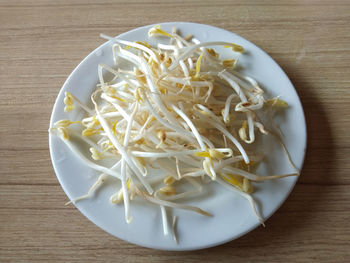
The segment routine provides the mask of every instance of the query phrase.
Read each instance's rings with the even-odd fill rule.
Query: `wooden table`
[[[212,261],[217,262],[245,261],[258,262],[349,262],[350,256],[350,105],[350,1],[207,1],[100,1],[23,1],[11,1],[0,1],[0,87],[1,91],[0,118],[0,262],[178,262]],[[292,80],[301,98],[306,115],[308,132],[308,147],[306,161],[299,181],[287,201],[267,222],[267,228],[261,227],[235,241],[213,248],[192,252],[173,252],[157,251],[136,246],[117,239],[102,231],[89,221],[72,206],[63,206],[67,199],[54,174],[49,155],[47,131],[51,112],[55,99],[64,81],[77,64],[90,52],[103,42],[98,33],[115,35],[143,25],[166,21],[189,21],[214,25],[235,32],[255,43],[269,53],[282,67]]]

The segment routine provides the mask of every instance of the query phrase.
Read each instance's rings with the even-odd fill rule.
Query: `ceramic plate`
[[[189,202],[213,214],[213,217],[207,217],[191,212],[179,210],[172,210],[179,220],[177,228],[179,243],[175,243],[171,237],[163,235],[161,215],[159,207],[154,205],[140,202],[131,203],[131,213],[134,219],[129,225],[125,222],[123,205],[111,205],[108,198],[116,191],[111,184],[100,189],[92,198],[79,202],[75,205],[87,218],[104,230],[116,237],[135,244],[151,248],[167,250],[194,250],[218,245],[237,238],[257,227],[259,223],[247,201],[243,198],[214,183],[206,190],[207,197]],[[276,120],[283,133],[283,139],[296,166],[301,169],[304,158],[306,145],[306,130],[303,109],[297,94],[292,84],[284,72],[272,58],[259,48],[245,39],[231,32],[211,26],[200,24],[175,22],[160,24],[164,30],[170,31],[174,25],[184,35],[192,34],[201,41],[222,41],[233,42],[243,46],[247,52],[239,58],[242,72],[255,78],[265,89],[268,97],[280,95],[291,106]],[[82,113],[76,112],[64,113],[64,107],[63,100],[65,91],[70,91],[82,101],[88,102],[90,95],[98,82],[97,67],[100,62],[113,66],[111,47],[111,42],[106,42],[91,53],[78,65],[65,82],[58,96],[52,112],[50,125],[59,120],[68,118],[72,120],[82,117]],[[51,159],[58,179],[70,200],[87,193],[99,174],[82,164],[57,137],[49,135]],[[297,181],[297,177],[290,177],[282,179],[265,182],[256,186],[257,190],[253,195],[257,202],[262,215],[266,219],[272,215],[286,199]],[[293,172],[279,146],[266,140],[261,144],[270,154],[264,163],[259,169],[259,174],[268,174],[289,173]],[[147,33],[152,24],[121,34],[118,38],[133,41],[149,41]],[[229,51],[225,48],[220,55],[226,56]],[[265,227],[269,228],[268,220]]]

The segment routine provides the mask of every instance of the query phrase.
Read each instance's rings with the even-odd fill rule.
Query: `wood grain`
[[[0,1],[0,231],[0,262],[199,262],[203,261],[222,262],[236,261],[241,262],[350,262],[350,161],[350,1],[344,1],[163,1],[51,1],[47,0],[31,1],[5,1]],[[166,21],[189,21],[214,25],[235,32],[253,42],[269,53],[284,69],[295,86],[301,98],[306,115],[308,132],[308,149],[302,175],[291,195],[285,203],[267,222],[267,228],[259,228],[239,239],[217,247],[193,252],[165,252],[138,247],[110,236],[95,226],[75,209],[63,206],[67,199],[54,174],[49,157],[47,128],[54,101],[67,76],[86,55],[103,42],[98,36],[101,32],[116,35],[136,27]]]

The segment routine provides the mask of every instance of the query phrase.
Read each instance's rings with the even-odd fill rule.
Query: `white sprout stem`
[[[243,76],[245,80],[246,80],[257,90],[258,90],[259,93],[263,93],[263,91],[257,82],[257,81],[252,78],[248,76],[244,76],[246,75]]]
[[[124,80],[121,81],[116,83],[110,84],[108,85],[111,87],[116,88],[114,89],[119,89],[125,86],[125,84],[126,84],[128,83]]]
[[[177,233],[176,229],[177,221],[177,216],[175,216],[173,217],[172,226],[172,231],[174,240],[177,245],[178,243]]]
[[[173,45],[168,45],[159,43],[158,45],[157,43],[157,47],[160,49],[165,50],[170,50],[174,52],[177,52],[175,51],[179,49],[175,46]]]
[[[126,178],[126,164],[125,159],[122,159],[121,165],[121,169],[122,179],[121,177],[122,186],[123,198],[124,202],[125,218],[126,221],[129,225],[131,222],[132,218],[130,215],[129,194],[128,196],[128,194]]]
[[[179,165],[179,159],[175,157],[176,170],[178,178],[180,179],[182,177]]]
[[[260,92],[258,93],[263,93],[263,91],[260,87],[256,81],[251,78],[244,75],[236,71],[234,73],[233,71],[232,78],[234,79],[244,88],[250,91],[252,91],[252,88],[248,85],[250,84],[256,89]],[[249,84],[245,82],[245,81],[249,82]],[[245,80],[242,80],[243,79]]]
[[[167,158],[174,157],[174,158],[179,160],[188,165],[193,166],[199,167],[201,164],[201,162],[196,159],[195,158],[195,156],[188,155],[184,154],[176,154],[179,153],[190,153],[185,150],[184,152],[181,148],[179,152],[164,150],[167,152],[165,153],[155,153],[155,156],[152,157],[158,159],[163,158],[160,156],[164,156],[164,158]],[[150,151],[151,149],[145,147],[142,149]],[[168,156],[168,152],[172,152],[173,154],[172,156]],[[196,152],[200,152],[200,150],[193,150],[193,154],[194,153]],[[148,156],[143,158],[145,158],[150,157],[148,158],[153,158],[149,155],[146,155]],[[217,148],[217,150],[221,150],[219,149]],[[190,151],[192,151],[192,150],[187,150]],[[150,153],[153,154],[153,153],[154,152]],[[200,158],[198,157],[196,157],[196,158]],[[171,159],[168,160],[171,161]],[[173,169],[172,172],[173,174]]]
[[[209,124],[211,125],[223,133],[236,147],[239,150],[243,157],[245,162],[248,164],[249,162],[249,158],[246,152],[242,146],[238,141],[228,130],[218,123],[213,121],[202,114],[201,113],[201,118]]]
[[[172,169],[174,168],[169,166],[169,162],[165,163],[164,160],[160,159],[157,159],[152,162],[152,165],[156,166],[160,166],[158,167],[160,168],[164,171],[165,171],[170,174],[176,174],[176,169]]]
[[[103,149],[97,144],[91,140],[87,137],[86,136],[82,136],[81,133],[75,132],[77,131],[70,130],[70,135],[72,135],[76,137],[77,137],[85,142],[90,146],[99,150],[99,151],[103,151]]]
[[[248,124],[249,134],[249,140],[244,140],[245,142],[250,144],[254,142],[255,140],[254,126],[253,113],[251,112],[246,112]]]
[[[197,170],[202,164],[203,163],[199,160],[197,160],[201,157],[187,156],[179,156],[175,157],[175,160],[177,159],[183,163],[187,165],[192,166],[193,168],[197,167]],[[179,170],[178,164],[175,162],[176,166],[177,170],[177,173],[179,177],[184,177]],[[183,170],[185,170],[184,168]]]
[[[132,217],[130,217],[129,198],[127,187],[126,174],[126,165],[125,160],[123,157],[121,165],[122,185],[123,196],[125,212],[125,217],[127,224],[131,223]],[[124,145],[122,145],[126,148],[127,147],[129,143],[130,133],[134,117],[136,113],[138,108],[138,104],[136,103],[134,107],[134,109],[128,121],[124,139]]]
[[[126,148],[128,146],[131,132],[131,128],[134,121],[134,118],[138,110],[138,104],[136,103],[134,107],[134,109],[128,120],[127,128],[126,128],[124,140],[124,147]]]
[[[172,208],[187,210],[199,213],[199,214],[207,216],[212,216],[211,214],[197,207],[183,204],[180,204],[172,202],[167,201],[157,198],[144,194],[141,195],[141,196],[153,203],[160,205],[162,205],[168,207],[174,207]]]
[[[118,112],[108,112],[106,113],[102,113],[102,116],[105,118],[112,118],[119,117],[122,115]],[[84,118],[82,121],[83,124],[93,121],[94,117],[86,117],[88,118]]]
[[[93,169],[120,179],[121,179],[121,175],[117,172],[103,166],[96,164],[89,160],[78,150],[76,146],[68,140],[62,139],[62,140],[75,155],[84,163],[88,166]]]
[[[216,63],[220,62],[220,59],[210,55],[208,51],[203,47],[202,47],[199,49],[203,52],[207,59],[208,57],[211,61],[215,63],[216,61]],[[201,43],[198,39],[194,38],[192,38],[192,42],[196,44],[200,44]]]
[[[192,122],[185,113],[184,113],[174,105],[171,105],[172,109],[182,118],[183,118],[192,131],[197,140],[200,147],[202,151],[206,151],[206,146],[205,146],[201,136],[196,128]],[[216,178],[216,174],[215,171],[212,166],[209,158],[207,157],[205,157],[205,161],[203,162],[203,166],[204,168],[208,167],[209,168],[207,171],[208,175],[214,179]]]
[[[150,90],[151,90],[151,96],[155,101],[157,104],[157,105],[166,118],[170,123],[174,123],[176,124],[178,123],[175,117],[172,116],[172,115],[166,108],[158,93],[160,91],[159,90],[156,86],[151,77],[151,72],[148,65],[144,59],[141,59],[141,67],[145,74],[146,80]]]
[[[93,111],[87,106],[83,103],[77,98],[72,94],[71,94],[73,98],[73,101],[81,108],[91,115],[93,114]]]
[[[189,76],[189,72],[186,65],[185,64],[183,60],[182,59],[179,63],[182,70],[186,78],[190,77]]]
[[[103,38],[111,41],[114,42],[128,46],[134,47],[141,50],[145,51],[146,53],[150,55],[155,62],[159,63],[158,59],[155,53],[149,48],[143,45],[139,44],[135,42],[132,42],[115,38],[116,37],[111,37],[104,34],[100,34],[101,37]]]
[[[169,76],[164,78],[164,79],[170,81],[181,84],[188,84],[189,78],[182,78]],[[196,87],[208,87],[212,85],[213,84],[208,81],[191,81],[191,86]]]
[[[178,47],[181,48],[185,47],[183,45],[183,44],[182,40],[180,38],[182,37],[179,37],[176,33],[175,31],[175,35],[177,36],[174,36],[174,38]]]
[[[176,95],[181,94],[184,90],[186,86],[184,83],[182,87],[176,94]]]
[[[248,101],[246,97],[246,96],[239,86],[233,79],[233,75],[231,74],[226,71],[222,71],[217,75],[222,78],[230,84],[232,88],[233,88],[240,98],[242,102],[246,102]],[[248,124],[249,132],[249,140],[245,140],[246,143],[253,143],[255,140],[254,128],[254,124],[252,112],[246,112]]]
[[[253,92],[254,89],[245,81],[241,79],[244,78],[242,75],[239,77],[237,77],[238,73],[236,72],[232,73],[234,74],[230,74],[230,77],[236,82],[243,88],[250,92]]]
[[[222,137],[223,135],[224,147],[227,148],[228,146],[226,137],[223,133]]]
[[[192,131],[202,151],[205,151],[206,149],[206,147],[202,139],[202,137],[199,133],[197,129],[192,122],[185,113],[184,113],[178,108],[175,105],[171,105],[171,108],[185,121]]]
[[[169,69],[169,71],[173,70],[178,65],[179,61],[185,58],[195,51],[196,50],[202,47],[209,46],[223,45],[224,46],[232,46],[232,43],[219,41],[214,41],[216,42],[204,42],[187,47],[186,47],[179,51],[184,51],[177,59],[176,61],[172,63],[168,69]]]
[[[267,180],[278,179],[292,176],[296,176],[299,174],[289,174],[275,175],[265,176],[261,176],[254,174],[248,172],[244,170],[228,166],[222,168],[222,171],[224,171],[228,173],[237,174],[248,179],[252,181],[259,182],[265,181]]]
[[[148,117],[144,124],[139,131],[139,135],[142,136],[143,136],[143,134],[146,128],[150,123],[153,119],[153,116],[149,115],[151,116],[148,116]]]
[[[242,102],[247,102],[247,100],[246,96],[240,87],[234,80],[232,76],[233,75],[229,73],[225,70],[224,70],[218,73],[219,78],[220,77],[226,81],[227,81],[237,94],[240,98]]]
[[[132,101],[134,100],[134,96],[133,95],[123,91],[118,91],[118,97],[120,97],[120,98],[128,101]]]
[[[209,115],[212,119],[221,125],[224,125],[220,119],[210,110],[206,107],[200,104],[196,104],[193,106],[193,110],[194,109],[198,111],[203,111],[202,113],[202,115],[204,111],[205,113],[205,114]]]
[[[235,111],[239,111],[244,112],[258,110],[262,108],[264,104],[264,102],[263,97],[259,95],[258,102],[259,103],[248,105],[250,106],[243,106],[244,103],[238,103],[235,108]]]
[[[219,163],[215,163],[214,161],[214,167],[215,171],[219,171],[225,167],[233,163],[240,162],[238,161],[244,160],[242,156],[235,156],[237,157],[232,157],[223,161]],[[205,174],[205,171],[203,170],[199,170],[199,171],[187,173],[182,176],[185,177],[197,177],[201,176]]]
[[[158,152],[147,152],[135,151],[131,151],[131,154],[136,157],[151,158],[170,158],[176,156],[181,156],[194,154],[199,152],[202,150],[186,150],[184,151],[176,151]]]
[[[186,65],[183,60],[180,60],[179,63],[184,73],[185,77],[189,77],[189,72]],[[183,48],[184,46],[183,47],[183,42],[181,41],[185,41],[175,33],[174,37],[179,48]],[[187,60],[189,64],[191,62],[189,61],[193,61],[189,58]],[[192,65],[193,67],[193,62]],[[191,68],[190,69],[191,71]]]
[[[200,188],[201,189],[192,190],[194,191],[189,191],[175,195],[171,196],[162,196],[162,199],[167,201],[171,201],[187,198],[195,195],[196,194],[200,193],[202,189]]]
[[[144,95],[143,98],[145,100],[147,107],[148,105],[149,110],[158,121],[166,127],[179,133],[182,134],[187,137],[187,138],[190,142],[194,142],[197,140],[194,140],[194,135],[190,132],[180,127],[167,122],[156,112],[148,99],[146,95]],[[209,145],[213,145],[207,140],[206,138],[206,143]]]
[[[300,175],[300,171],[299,171],[294,163],[286,146],[283,141],[280,137],[279,135],[272,131],[269,131],[270,135],[271,134],[278,140],[282,147],[287,157],[288,161],[293,169],[297,175]]]
[[[101,63],[101,64],[98,65],[98,75],[100,83],[100,84],[104,90],[105,88],[105,82],[103,76],[103,72],[102,70],[104,69],[113,74],[116,76],[118,76],[119,73],[110,67],[106,65]]]
[[[117,110],[122,116],[123,118],[127,120],[131,118],[130,117],[122,107],[118,104],[117,100],[110,97],[104,93],[100,97],[111,103]],[[153,143],[158,144],[159,142],[155,136],[149,136]],[[137,121],[134,121],[135,124],[137,129],[140,129],[141,127]]]
[[[265,129],[263,124],[259,122],[254,122],[254,125],[259,129],[261,133],[267,135],[268,133]]]
[[[164,180],[164,176],[162,175],[158,176],[156,176],[148,178],[148,180],[149,184],[153,185],[154,184],[158,184],[162,181]],[[133,192],[137,191],[138,187],[143,185],[139,182],[133,182],[130,186],[129,190],[131,191],[129,192]]]
[[[184,44],[186,47],[191,46],[191,43],[185,39],[175,32],[173,32],[173,36],[177,43],[180,48],[180,44],[181,44],[181,48],[182,48]]]
[[[136,88],[141,87],[141,84],[137,81],[128,77],[129,76],[123,76],[125,75],[121,73],[120,76],[121,80],[122,78],[126,83],[127,84],[131,87],[133,87],[136,91]]]
[[[65,204],[66,205],[73,203],[74,204],[79,201],[89,198],[103,183],[107,176],[106,174],[101,174],[98,179],[91,187],[86,195],[83,195],[74,199],[70,201]]]
[[[169,233],[169,229],[167,216],[166,209],[164,205],[160,205],[161,212],[163,224],[163,231],[165,236],[167,236]]]
[[[229,117],[230,107],[232,100],[236,95],[235,94],[231,94],[226,100],[225,105],[223,117],[224,122],[227,123],[230,121]]]
[[[121,48],[119,44],[115,44],[113,47],[118,51],[116,53],[115,51],[115,56],[120,57],[136,65],[137,66],[139,66],[141,62],[139,57],[136,55],[126,50]]]
[[[109,125],[106,121],[102,116],[99,110],[97,105],[92,96],[92,100],[95,106],[95,110],[97,115],[97,117],[108,138],[125,160],[128,165],[133,172],[135,173],[138,178],[143,184],[147,191],[151,194],[153,193],[153,189],[151,187],[143,177],[143,176],[135,164],[129,157],[124,147],[121,145],[113,134]]]
[[[232,185],[227,183],[227,182],[218,177],[216,181],[220,184],[222,185],[226,188],[237,193],[249,201],[254,212],[254,213],[258,219],[261,224],[264,225],[264,221],[257,209],[256,204],[252,196],[244,192]]]
[[[192,70],[194,69],[194,64],[192,59],[190,58],[187,59],[189,65],[189,69]]]
[[[207,102],[214,88],[213,84],[211,82],[207,81],[190,81],[189,79],[185,79],[172,77],[167,77],[164,79],[171,81],[184,85],[180,91],[182,92],[186,84],[187,86],[190,82],[192,88],[195,88],[195,92],[194,96],[197,97],[199,96],[200,89],[198,88],[208,88],[207,94],[202,98],[205,98],[205,102]]]

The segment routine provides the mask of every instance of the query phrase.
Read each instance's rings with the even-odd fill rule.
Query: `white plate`
[[[157,206],[149,205],[144,206],[139,203],[131,203],[131,213],[134,219],[129,225],[125,222],[123,205],[118,206],[109,204],[109,197],[115,190],[110,186],[105,187],[96,193],[94,197],[77,203],[76,207],[89,219],[102,229],[119,238],[135,244],[151,248],[167,250],[191,250],[209,247],[221,244],[237,238],[257,227],[259,223],[254,215],[248,202],[241,197],[214,184],[207,190],[208,198],[193,201],[194,204],[212,213],[214,217],[206,217],[191,212],[175,210],[173,213],[179,216],[178,225],[179,244],[175,244],[171,237],[163,236],[160,210]],[[280,126],[285,135],[284,140],[297,167],[301,169],[304,158],[306,146],[306,126],[302,107],[297,94],[291,82],[283,71],[272,58],[254,44],[235,34],[212,26],[190,23],[174,22],[161,24],[163,29],[170,31],[174,25],[183,35],[192,34],[201,41],[218,40],[232,42],[242,45],[246,50],[245,55],[241,56],[239,62],[243,68],[243,72],[255,78],[271,96],[281,95],[290,105],[283,117],[279,119]],[[86,103],[98,80],[97,71],[97,65],[102,62],[109,65],[113,65],[110,42],[106,42],[95,50],[84,59],[70,75],[60,91],[52,112],[51,125],[58,120],[68,118],[73,120],[79,117],[79,113],[73,112],[68,115],[63,111],[64,107],[63,100],[65,91],[70,91]],[[86,193],[97,177],[98,173],[82,165],[56,136],[49,136],[51,158],[58,180],[70,200]],[[258,184],[258,191],[253,195],[257,201],[262,215],[266,219],[276,211],[288,196],[297,181],[297,177],[291,177]],[[273,173],[288,173],[292,171],[285,157],[281,154],[280,147],[271,146],[270,142],[264,142],[265,146],[271,154],[267,165],[260,167],[260,174]],[[119,38],[133,41],[140,40],[150,41],[147,35],[150,25],[121,34]],[[267,228],[270,222],[266,222]]]

